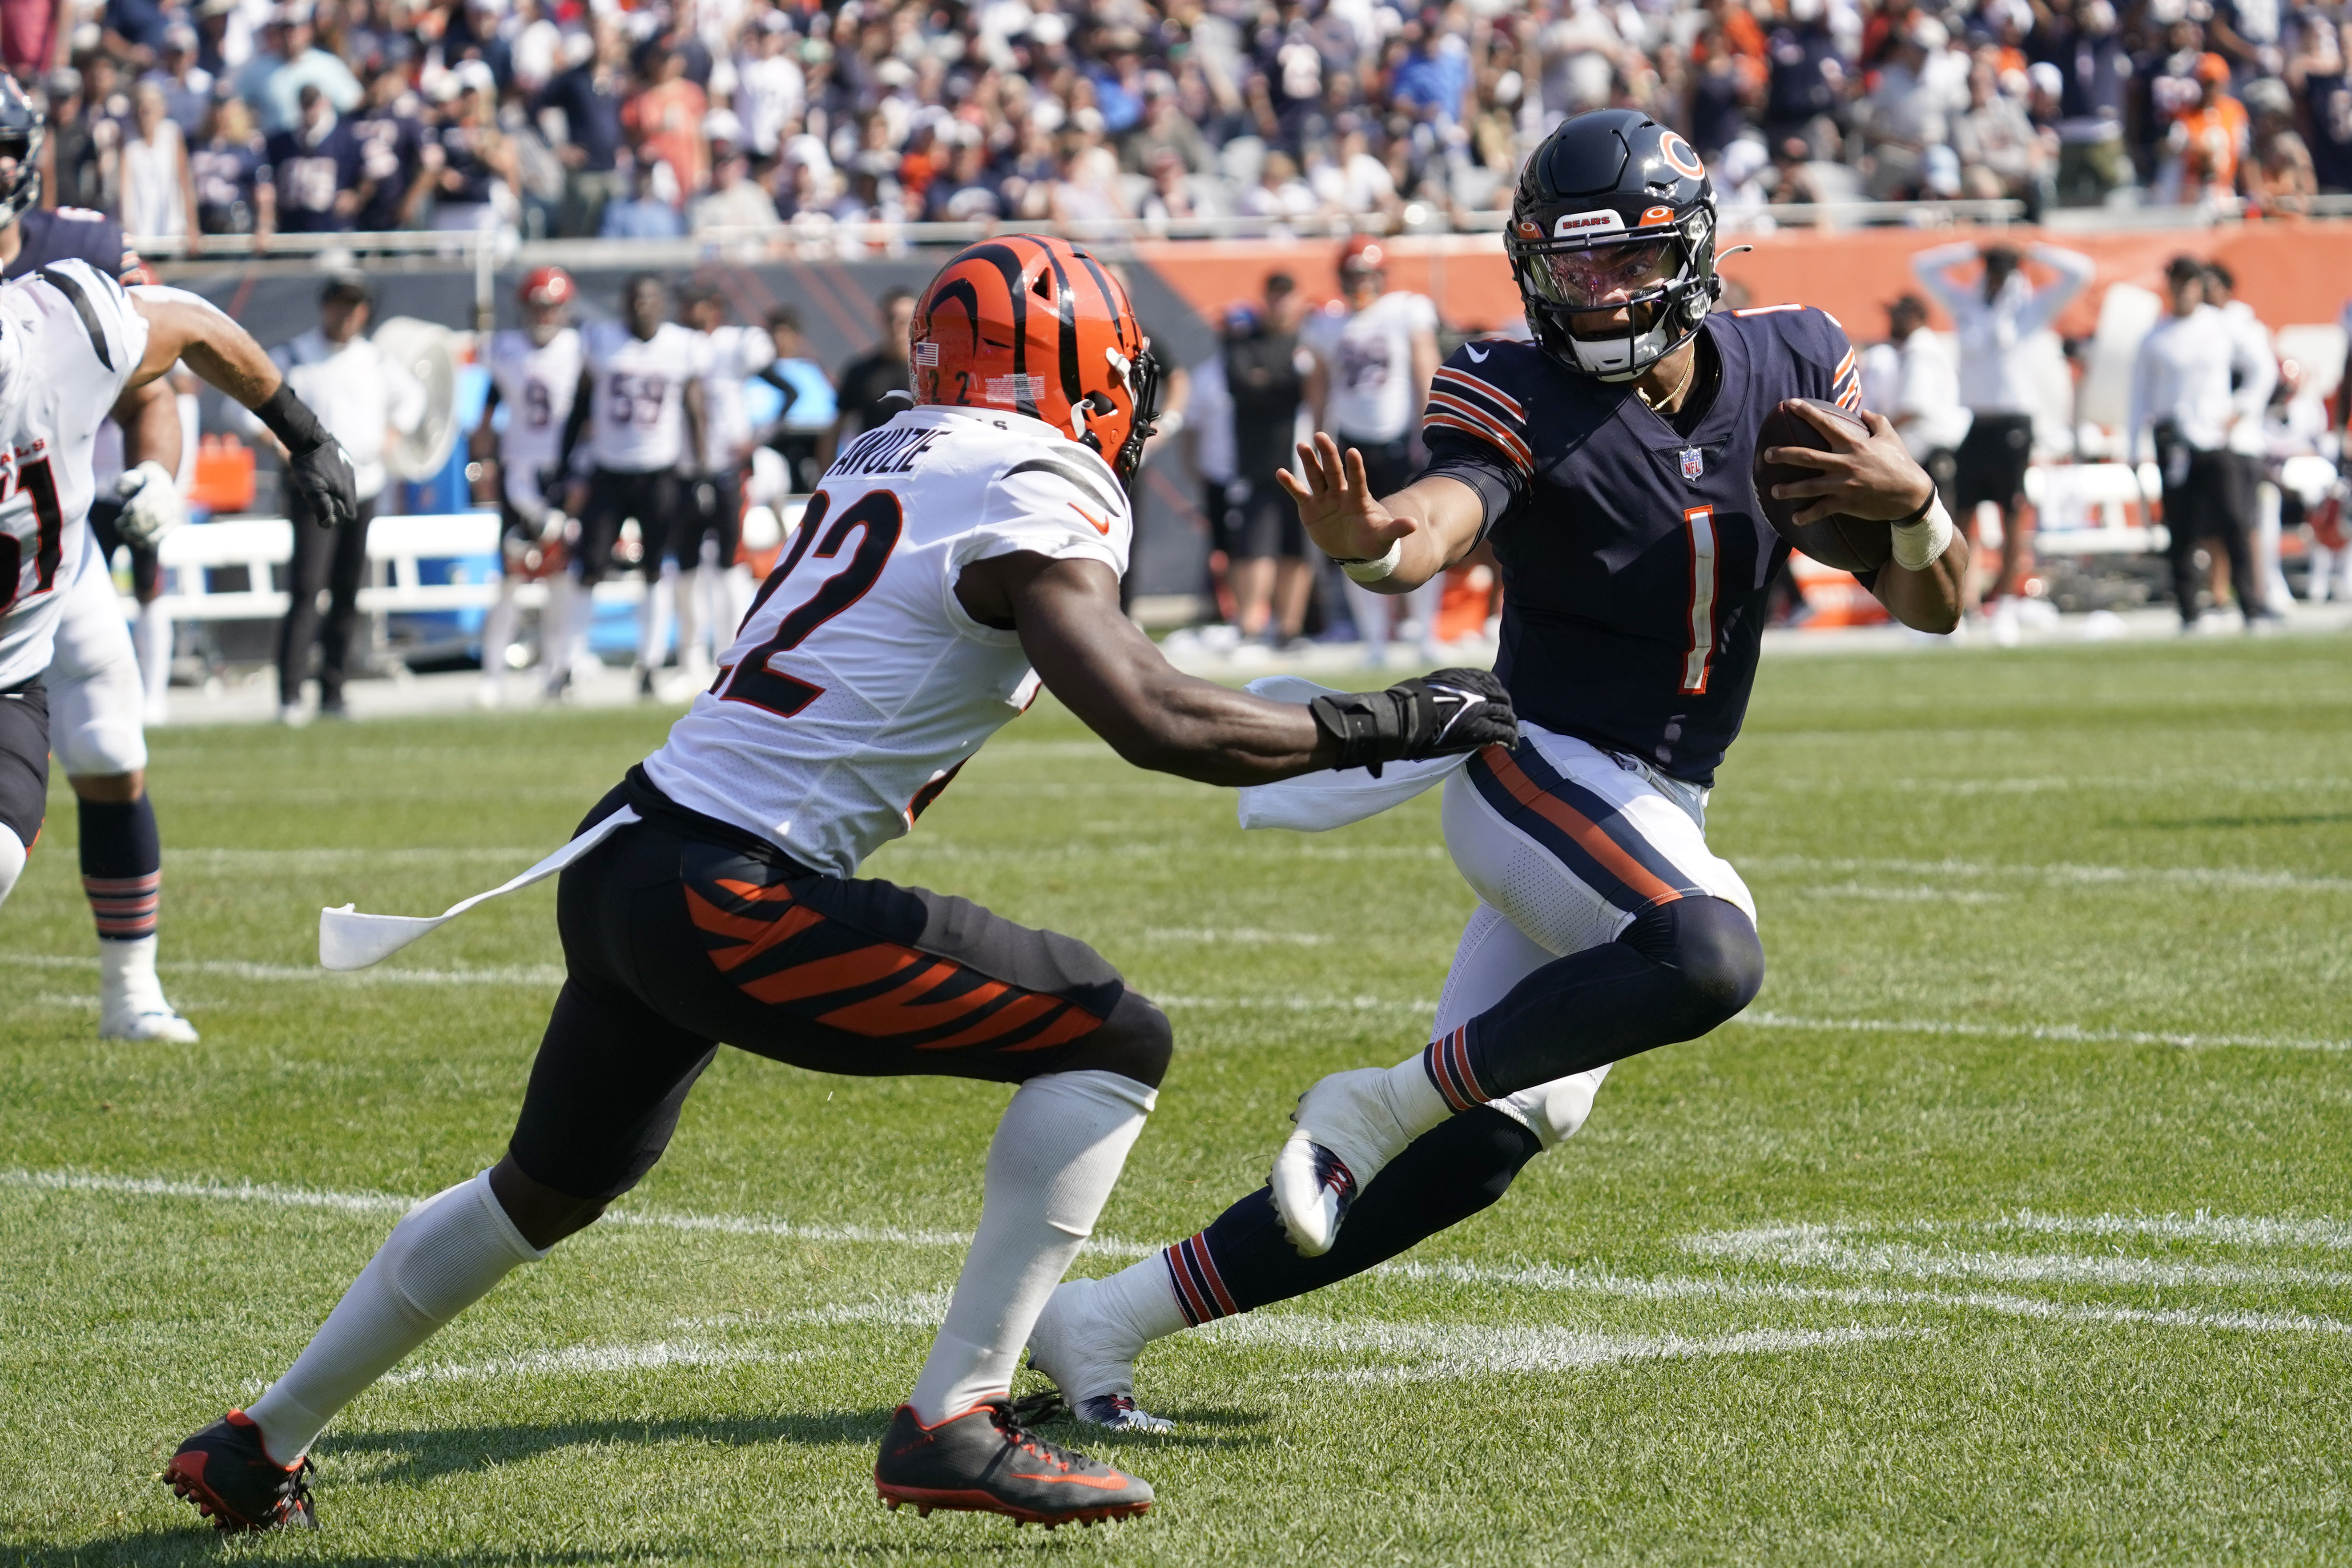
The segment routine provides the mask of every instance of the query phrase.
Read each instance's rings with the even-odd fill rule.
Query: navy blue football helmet
[[[0,228],[13,223],[23,212],[37,204],[40,192],[38,159],[45,134],[45,118],[13,78],[0,72]]]

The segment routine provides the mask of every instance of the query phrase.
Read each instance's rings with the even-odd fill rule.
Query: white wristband
[[[1385,553],[1377,558],[1339,562],[1342,571],[1352,580],[1360,584],[1370,584],[1383,580],[1396,573],[1402,558],[1402,537],[1392,542]]]
[[[1894,561],[1907,571],[1924,571],[1942,557],[1957,532],[1938,495],[1925,517],[1915,522],[1896,524],[1891,529]]]

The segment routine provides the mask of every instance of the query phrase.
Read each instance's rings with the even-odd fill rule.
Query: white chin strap
[[[1633,367],[1636,347],[1645,354],[1664,342],[1667,335],[1658,327],[1632,339],[1618,336],[1594,342],[1568,334],[1571,350],[1580,369],[1604,382],[1623,382],[1634,379],[1641,372]]]

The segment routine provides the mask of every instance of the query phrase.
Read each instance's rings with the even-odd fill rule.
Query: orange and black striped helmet
[[[940,269],[919,302],[909,331],[914,403],[998,408],[1045,421],[1102,454],[1123,481],[1131,479],[1158,414],[1160,371],[1121,284],[1089,252],[1062,238],[1013,234],[977,243],[960,252]]]

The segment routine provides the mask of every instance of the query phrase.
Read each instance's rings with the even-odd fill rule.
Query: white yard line
[[[706,1367],[751,1363],[781,1364],[810,1359],[814,1352],[807,1351],[776,1352],[750,1347],[722,1347],[686,1342],[657,1342],[648,1343],[581,1347],[526,1353],[474,1363],[427,1365],[394,1371],[379,1380],[378,1386],[496,1379],[539,1374],[603,1374],[674,1367]]]
[[[2152,868],[2071,864],[1983,863],[1949,859],[1937,860],[1829,858],[1801,855],[1768,855],[1734,858],[1742,871],[1861,872],[1874,871],[1928,877],[2015,878],[2064,885],[2100,886],[2128,883],[2258,890],[2352,891],[2352,878],[2313,876],[2284,870],[2223,868]]]
[[[1927,1330],[1848,1326],[1822,1330],[1765,1329],[1698,1339],[1678,1335],[1618,1335],[1581,1330],[1440,1322],[1403,1322],[1335,1319],[1288,1313],[1255,1313],[1222,1321],[1208,1331],[1213,1341],[1297,1350],[1353,1361],[1376,1360],[1391,1363],[1311,1373],[1312,1381],[1356,1384],[1421,1381],[1467,1375],[1572,1372],[1633,1361],[1813,1351],[1898,1338],[1924,1337]]]
[[[1222,929],[1200,928],[1150,928],[1141,932],[1144,941],[1166,942],[1226,943],[1248,945],[1266,945],[1278,944],[1313,946],[1325,945],[1334,939],[1323,933],[1241,927]]]
[[[351,866],[401,866],[461,864],[512,864],[518,870],[542,858],[548,849],[494,847],[419,847],[380,848],[325,847],[290,848],[173,847],[164,850],[166,866],[188,868],[293,871],[337,869]]]
[[[2059,1043],[2155,1045],[2190,1049],[2219,1048],[2253,1048],[2330,1053],[2352,1051],[2352,1040],[2250,1035],[2231,1035],[2093,1028],[2065,1024],[2008,1023],[1969,1020],[1906,1020],[1811,1017],[1751,1008],[1725,1026],[2000,1038],[2029,1038]]]
[[[1682,1239],[1683,1249],[1701,1256],[1849,1274],[1900,1274],[1921,1279],[1979,1279],[2012,1284],[2051,1284],[2147,1287],[2285,1286],[2335,1289],[2352,1288],[2352,1272],[2231,1263],[2203,1263],[2111,1256],[1955,1251],[1905,1243],[1863,1243],[1846,1239],[1826,1227],[1801,1225],[1696,1235]]]
[[[310,966],[272,964],[226,960],[167,960],[157,964],[162,973],[266,982],[327,982],[362,985],[390,984],[488,985],[539,987],[562,985],[566,971],[560,965],[517,965],[478,969],[422,969],[379,967],[346,973]],[[96,955],[63,954],[12,955],[9,965],[37,969],[95,971],[100,963]]]

